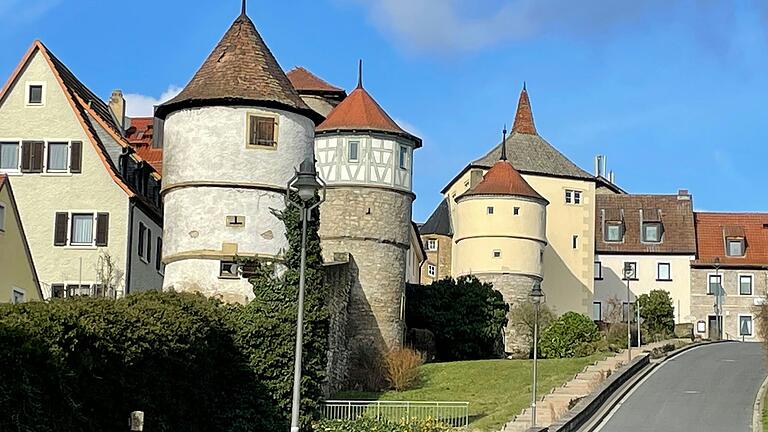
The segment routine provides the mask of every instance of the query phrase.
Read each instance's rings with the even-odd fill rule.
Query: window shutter
[[[62,212],[57,212],[55,215],[55,223],[54,242],[54,246],[65,246],[67,242],[67,229],[69,216],[68,213]]]
[[[44,146],[44,142],[40,141],[35,141],[31,143],[31,166],[29,172],[36,173],[41,173],[43,170]]]
[[[152,233],[151,229],[147,229],[147,233],[146,252],[146,258],[148,262],[151,262],[152,258]]]
[[[262,145],[266,145],[270,146],[274,144],[274,119],[270,118],[259,118],[259,131],[258,129],[259,136],[259,140],[258,144]]]
[[[109,213],[98,213],[97,215],[96,240],[96,246],[108,246],[109,219]]]
[[[32,154],[31,147],[34,142],[28,141],[22,141],[22,149],[21,172],[31,172],[31,166]]]
[[[70,173],[81,173],[82,167],[82,142],[78,141],[74,141],[71,143],[70,162]]]
[[[258,145],[258,136],[259,138],[258,129],[258,120],[259,118],[255,116],[251,116],[249,119],[249,130],[250,134],[249,139],[249,145]]]
[[[162,263],[162,239],[163,238],[159,237],[157,238],[156,259],[155,266],[156,270],[160,271]]]

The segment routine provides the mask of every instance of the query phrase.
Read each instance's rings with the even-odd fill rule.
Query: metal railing
[[[469,421],[469,402],[437,401],[424,402],[418,401],[373,401],[351,400],[329,400],[322,403],[322,411],[324,418],[332,420],[354,420],[365,416],[377,419],[386,419],[392,421],[399,421],[405,419],[414,419],[424,420],[430,418],[450,426],[458,428],[467,426]]]

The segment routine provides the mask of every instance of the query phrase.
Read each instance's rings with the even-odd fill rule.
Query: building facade
[[[768,213],[723,213],[695,212],[697,252],[696,260],[691,263],[691,311],[695,324],[694,330],[696,335],[703,338],[718,339],[718,322],[722,322],[722,335],[724,339],[753,341],[762,339],[759,334],[758,309],[764,302],[768,291]],[[720,302],[716,300],[716,294],[720,292]],[[721,305],[717,314],[717,304]]]
[[[638,296],[657,289],[669,291],[675,310],[675,323],[691,322],[690,265],[696,254],[695,231],[691,195],[682,189],[677,195],[654,195],[598,194],[596,198],[595,243],[595,292],[593,300],[592,318],[599,321],[626,320],[627,303],[633,304]],[[622,272],[626,263],[635,272],[628,280]],[[627,299],[627,283],[629,283],[629,299]]]
[[[108,106],[75,77],[73,73],[40,42],[36,41],[29,49],[0,94],[0,172],[11,178],[21,220],[26,228],[27,239],[45,298],[73,295],[97,295],[116,296],[145,289],[159,289],[163,283],[156,246],[162,243],[162,222],[159,209],[159,175],[134,152],[123,137],[122,121],[112,114]]]
[[[449,209],[449,205],[447,199],[443,199],[436,210],[432,213],[428,220],[419,228],[422,242],[424,244],[426,253],[426,259],[421,268],[420,275],[420,282],[425,285],[444,278],[453,276],[451,269],[453,242],[453,232]]]
[[[10,181],[6,175],[0,173],[0,276],[0,303],[11,303],[15,304],[35,300],[42,300],[43,296],[30,250],[16,204]]]

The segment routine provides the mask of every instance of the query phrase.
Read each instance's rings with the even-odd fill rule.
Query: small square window
[[[602,280],[603,279],[602,270],[602,265],[600,261],[595,261],[594,264],[594,279],[598,280]]]
[[[739,336],[753,336],[753,324],[751,316],[739,316]]]
[[[19,160],[20,162],[19,151],[20,147],[18,142],[0,142],[0,170],[7,171],[19,171]]]
[[[28,105],[43,105],[43,84],[30,84],[28,87]]]
[[[400,146],[399,151],[399,167],[402,169],[406,169],[408,168],[407,163],[408,152],[407,147],[403,146]]]
[[[744,239],[727,239],[727,248],[726,252],[728,256],[735,257],[740,257],[744,256]]]
[[[579,191],[566,189],[565,192],[565,203],[570,204],[580,204],[581,202],[581,192]]]
[[[220,261],[220,272],[219,277],[225,279],[239,279],[239,266],[237,262],[233,261]]]
[[[620,242],[622,239],[622,223],[607,223],[605,231],[605,242]]]
[[[438,249],[438,243],[436,239],[428,239],[427,242],[427,250],[430,251],[437,251]]]
[[[514,207],[513,212],[514,215],[519,215],[520,209],[520,207]]]
[[[358,162],[359,160],[359,146],[360,142],[358,141],[349,141],[348,144],[348,160],[351,162]]]
[[[661,242],[662,232],[662,228],[660,223],[655,222],[651,223],[643,223],[642,228],[642,236],[643,242],[657,243]]]
[[[435,265],[432,264],[428,264],[427,268],[427,272],[428,276],[432,277],[432,278],[436,277],[436,269]]]
[[[494,250],[493,253],[493,257],[496,258],[500,258],[502,254],[501,250]]]
[[[739,275],[739,295],[752,295],[753,287],[753,279],[751,275]]]
[[[24,303],[25,301],[25,291],[20,289],[15,288],[12,290],[12,294],[11,303],[13,304],[17,304]]]
[[[494,214],[494,207],[490,206],[488,207],[487,208],[487,214],[491,215]]]
[[[251,146],[276,148],[277,125],[275,117],[269,117],[253,115],[249,115],[248,126],[248,145]]]
[[[48,146],[47,172],[65,172],[68,170],[69,162],[69,144],[66,142],[49,142]]]
[[[662,281],[671,281],[671,263],[657,263],[657,280]]]

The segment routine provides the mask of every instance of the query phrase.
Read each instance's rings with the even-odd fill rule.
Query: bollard
[[[140,432],[144,430],[144,411],[135,411],[131,412],[129,420],[130,432]]]

